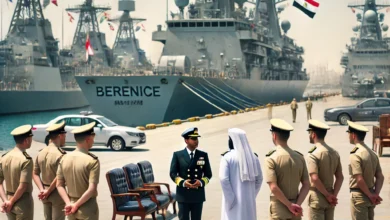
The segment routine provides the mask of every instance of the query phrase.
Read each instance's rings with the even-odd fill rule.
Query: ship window
[[[178,22],[176,23],[174,23],[174,27],[180,27],[180,23]]]
[[[220,26],[222,27],[226,27],[226,22],[220,22]]]
[[[218,27],[218,22],[212,22],[212,27]]]
[[[205,22],[205,27],[210,27],[211,25],[211,23],[209,22]]]
[[[182,27],[188,27],[188,23],[187,22],[183,22],[182,25]]]
[[[168,27],[173,27],[174,26],[173,23],[168,23]]]
[[[203,27],[203,25],[204,27],[203,22],[197,22],[197,27]]]
[[[196,23],[194,22],[190,22],[189,25],[189,27],[196,27]]]
[[[234,26],[234,22],[227,22],[227,26],[232,27]]]

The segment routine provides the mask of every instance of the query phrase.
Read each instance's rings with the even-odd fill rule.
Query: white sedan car
[[[74,136],[70,131],[78,127],[92,122],[96,122],[94,130],[96,134],[95,137],[95,145],[106,146],[111,148],[112,150],[117,151],[125,149],[126,147],[131,149],[132,148],[146,143],[146,137],[144,132],[138,129],[130,127],[120,126],[108,119],[102,116],[98,115],[91,115],[83,113],[79,115],[66,115],[60,116],[52,120],[46,124],[41,124],[33,125],[32,131],[34,136],[33,137],[34,141],[48,144],[48,141],[46,137],[48,133],[45,129],[54,123],[58,123],[65,120],[65,130],[67,131],[66,140],[66,145],[75,145],[75,141]]]

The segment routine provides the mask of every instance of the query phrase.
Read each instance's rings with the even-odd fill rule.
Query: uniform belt
[[[320,191],[315,187],[310,187],[310,190],[315,191]],[[327,188],[325,189],[329,192],[331,192],[335,189],[331,188]]]
[[[359,192],[363,193],[363,191],[359,188],[350,188],[350,192]],[[374,190],[374,188],[369,188],[369,191],[373,192]]]
[[[44,184],[43,185],[43,186],[50,187],[50,185]]]
[[[270,200],[273,201],[279,201],[279,198],[278,200],[276,196],[270,196]],[[295,201],[298,199],[287,199],[290,201]]]
[[[6,191],[6,195],[8,195],[12,196],[16,193],[12,192]]]

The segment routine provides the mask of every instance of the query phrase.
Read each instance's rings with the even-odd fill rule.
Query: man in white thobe
[[[221,160],[220,167],[219,176],[223,192],[221,220],[256,220],[256,197],[261,187],[263,179],[262,172],[259,161],[256,154],[252,152],[251,148],[248,142],[245,131],[237,128],[233,128],[228,130],[229,138],[229,145],[230,151],[225,152]]]

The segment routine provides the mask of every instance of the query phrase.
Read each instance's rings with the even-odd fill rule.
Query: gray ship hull
[[[94,112],[105,116],[120,124],[130,126],[139,126],[151,123],[156,124],[164,122],[170,122],[175,119],[185,119],[195,116],[203,116],[207,114],[215,114],[227,111],[237,110],[262,105],[271,102],[290,101],[294,98],[301,99],[309,81],[269,81],[238,79],[232,79],[226,80],[214,78],[187,77],[181,76],[103,76],[76,76],[77,81]]]
[[[23,113],[46,111],[60,110],[69,109],[79,108],[84,107],[89,105],[81,90],[75,90],[73,91],[0,91],[0,115]]]

